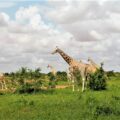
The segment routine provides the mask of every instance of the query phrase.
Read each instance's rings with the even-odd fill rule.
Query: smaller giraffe
[[[95,73],[99,68],[100,70],[100,66],[95,63],[91,58],[88,58],[88,60],[89,64],[86,64],[86,68],[85,72],[86,80],[85,87],[87,87],[88,80],[91,79],[89,78],[91,73]]]
[[[57,72],[54,67],[48,64],[47,68],[50,68],[51,69],[51,73],[55,76],[56,76]]]
[[[5,78],[3,73],[0,73],[0,82],[2,90],[5,89],[7,89],[6,85]]]
[[[88,61],[89,62],[91,62],[89,63],[97,69],[101,68],[99,67],[101,66],[97,65],[89,56]]]
[[[49,80],[50,78],[49,83],[49,87],[52,88],[56,88],[56,78],[57,72],[53,66],[49,65],[46,67],[51,69],[51,72],[52,76],[50,76],[50,77]]]

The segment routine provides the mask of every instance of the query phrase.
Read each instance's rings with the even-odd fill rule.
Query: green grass
[[[16,94],[6,94],[0,95],[0,120],[119,120],[120,118],[120,79],[118,78],[112,78],[112,80],[109,80],[107,90],[101,91],[92,91],[88,90],[84,93],[80,92],[72,92],[71,88],[56,90],[46,91],[35,94],[20,94],[22,95]]]

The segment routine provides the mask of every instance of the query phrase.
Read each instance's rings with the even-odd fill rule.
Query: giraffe
[[[91,73],[95,74],[94,73],[99,69],[100,69],[100,66],[95,63],[91,58],[88,58],[88,60],[89,64],[86,64],[85,77],[86,75],[85,89],[87,86],[87,82],[89,79]]]
[[[51,70],[51,72],[55,77],[57,72],[54,67],[48,64],[47,68],[50,68]]]
[[[0,73],[0,82],[2,90],[5,89],[7,89],[6,85],[5,78],[3,73]]]
[[[50,87],[49,85],[50,88],[55,88],[56,86],[55,87],[56,81],[56,76],[57,72],[54,67],[48,64],[47,68],[50,68],[51,70],[52,77],[51,75],[49,83]]]
[[[64,60],[66,61],[69,66],[70,71],[72,74],[73,80],[75,83],[74,75],[74,71],[78,70],[78,72],[79,70],[82,78],[82,92],[83,92],[85,88],[84,89],[85,85],[85,77],[86,79],[85,74],[86,66],[82,61],[80,62],[74,59],[68,55],[63,51],[57,47],[56,48],[52,53],[52,54],[59,53]],[[73,86],[73,92],[74,90],[74,84]]]
[[[95,63],[91,58],[88,58],[88,61],[91,63],[87,64],[86,65],[86,74],[95,73],[99,68],[100,70],[100,66]],[[86,76],[87,78],[87,75]]]
[[[100,66],[98,65],[89,57],[88,60],[88,62],[91,62],[89,63],[97,69],[100,69]]]

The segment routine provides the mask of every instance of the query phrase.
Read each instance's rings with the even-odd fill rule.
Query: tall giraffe
[[[0,82],[2,90],[5,89],[7,89],[6,85],[5,78],[3,73],[0,73]]]
[[[85,85],[85,77],[86,79],[85,75],[86,65],[82,62],[80,62],[74,59],[68,55],[63,51],[57,47],[56,48],[52,53],[52,54],[59,53],[64,60],[68,63],[69,67],[69,70],[70,68],[73,75],[74,73],[74,71],[78,70],[78,72],[79,70],[82,78],[82,91],[84,91],[85,87],[84,89]],[[73,90],[74,92],[74,88],[73,86]]]

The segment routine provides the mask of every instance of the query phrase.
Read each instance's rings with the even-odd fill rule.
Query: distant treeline
[[[110,71],[108,71],[106,72],[108,77],[117,76],[115,77],[120,76],[120,72],[115,72],[112,70]]]
[[[33,78],[40,78],[40,77],[44,78],[46,75],[49,76],[52,74],[51,72],[47,73],[43,73],[41,72],[41,68],[32,69],[25,67],[23,67],[18,70],[14,72],[7,73],[6,71],[5,76],[11,76],[9,77],[17,76],[15,77],[23,76],[30,79]],[[58,80],[61,80],[61,76],[63,79],[62,78],[63,81],[67,79],[67,73],[64,71],[57,71],[57,74],[56,75]],[[108,77],[111,76],[119,76],[120,74],[120,72],[115,72],[112,70],[110,71],[108,71],[106,72]]]
[[[23,67],[21,68],[15,72],[5,73],[5,76],[16,78],[16,79],[20,77],[28,79],[41,79],[39,78],[44,79],[45,79],[53,74],[51,72],[47,73],[42,73],[40,68],[32,69],[30,69],[26,67]],[[56,79],[59,80],[67,81],[67,73],[63,71],[57,71],[56,75]]]

